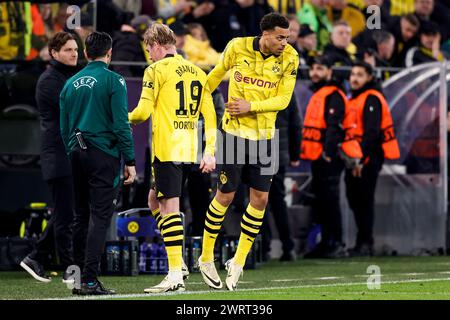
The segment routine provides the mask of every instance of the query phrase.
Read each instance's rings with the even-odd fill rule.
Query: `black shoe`
[[[335,259],[338,258],[344,258],[350,256],[345,248],[345,245],[338,243],[329,249],[325,254],[325,258]]]
[[[51,281],[51,278],[45,274],[45,271],[42,265],[37,261],[32,259],[28,256],[27,256],[20,262],[20,266],[28,272],[32,277],[41,282],[47,283]]]
[[[87,283],[83,282],[81,285],[81,288],[79,294],[82,295],[111,295],[116,293],[115,290],[106,289],[103,285],[99,280],[95,280],[95,281]]]
[[[361,244],[363,245],[358,245],[355,247],[349,250],[349,253],[350,257],[369,257],[373,256],[373,248],[371,245],[365,244]]]
[[[296,259],[295,255],[291,252],[283,252],[283,253],[279,260],[281,262],[291,262],[296,260]]]
[[[72,290],[72,294],[76,295],[80,295],[81,289],[73,288]]]

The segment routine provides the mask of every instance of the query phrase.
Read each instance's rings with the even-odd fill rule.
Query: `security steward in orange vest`
[[[385,159],[397,159],[401,156],[395,135],[392,118],[387,102],[374,80],[372,67],[364,62],[354,62],[350,77],[350,84],[352,91],[352,97],[349,101],[349,115],[344,122],[344,129],[346,133],[345,140],[342,146],[343,151],[349,148],[348,141],[358,140],[363,153],[363,157],[358,165],[351,169],[346,170],[345,178],[347,198],[349,205],[353,212],[358,231],[357,235],[356,246],[348,252],[352,256],[373,256],[373,249],[374,199],[377,180]]]
[[[312,179],[312,190],[315,196],[312,207],[315,222],[320,223],[322,240],[315,248],[303,257],[307,258],[338,258],[346,255],[345,246],[342,242],[342,231],[339,183],[344,168],[344,164],[339,155],[339,145],[344,141],[344,133],[342,126],[345,114],[347,99],[339,84],[332,79],[332,61],[325,56],[317,56],[310,61],[309,75],[312,82],[311,88],[314,93],[309,102],[307,108],[302,132],[301,159],[311,161]],[[356,156],[362,156],[360,151]]]

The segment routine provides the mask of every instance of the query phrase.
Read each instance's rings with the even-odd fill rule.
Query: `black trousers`
[[[211,183],[211,175],[202,173],[199,169],[199,165],[196,164],[192,165],[183,166],[183,184],[187,183],[186,189],[183,188],[187,193],[192,214],[192,223],[189,232],[189,236],[202,236],[204,231],[204,225],[207,211],[210,203]],[[185,211],[183,207],[183,202],[182,200],[180,210]],[[182,193],[182,199],[186,196],[185,192]]]
[[[334,159],[329,163],[321,158],[312,162],[311,166],[312,174],[312,191],[315,197],[312,204],[313,215],[316,222],[321,224],[322,228],[322,243],[326,246],[331,246],[342,241],[342,216],[340,204],[340,178],[344,168],[344,165],[340,159]]]
[[[75,149],[71,154],[71,160],[75,192],[75,218],[73,230],[74,234],[74,254],[75,262],[82,270],[82,282],[89,282],[97,279],[100,260],[104,249],[107,230],[110,224],[114,209],[118,191],[120,162],[118,158],[113,157],[94,147],[88,146],[88,150]]]
[[[50,252],[56,247],[56,251],[58,255],[60,264],[64,270],[73,263],[72,230],[72,224],[74,217],[74,198],[73,181],[71,176],[52,179],[47,181],[51,192],[54,208],[50,219],[42,235],[37,242],[36,247],[30,255],[31,258],[43,263]]]
[[[294,247],[294,243],[291,236],[287,205],[284,198],[285,198],[286,192],[284,183],[285,175],[285,167],[280,165],[278,172],[273,177],[269,193],[269,201],[261,231],[262,237],[262,249],[264,253],[268,253],[270,251],[271,231],[269,221],[269,216],[267,212],[271,211],[279,234],[280,241],[282,242],[282,249],[284,253],[289,253]]]
[[[345,175],[346,191],[347,198],[349,205],[353,212],[358,231],[356,245],[358,247],[364,244],[367,245],[372,246],[374,242],[373,237],[374,211],[374,205],[376,185],[379,174],[383,163],[383,159],[371,158],[368,164],[363,167],[361,179],[353,176],[350,170],[347,170]]]

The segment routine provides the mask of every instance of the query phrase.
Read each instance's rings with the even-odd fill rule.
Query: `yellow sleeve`
[[[209,87],[210,92],[213,92],[219,85],[226,73],[234,64],[235,57],[235,53],[234,44],[236,40],[231,40],[227,45],[224,51],[221,55],[217,64],[212,71],[208,74],[207,79],[207,83]]]
[[[216,133],[217,128],[215,107],[214,106],[212,97],[209,89],[206,85],[203,96],[202,101],[201,109],[200,111],[203,116],[204,120],[205,135],[206,139],[206,144],[204,152],[205,154],[214,155],[215,153],[216,136],[217,132]]]
[[[144,73],[142,90],[140,99],[137,107],[131,112],[128,115],[129,122],[133,124],[138,124],[143,122],[150,118],[150,117],[153,112],[156,99],[155,89],[157,85],[155,82],[156,77],[155,74],[155,70],[153,66],[149,66]]]
[[[259,101],[251,101],[251,112],[264,112],[279,111],[285,109],[288,105],[292,97],[292,96],[296,81],[297,69],[298,69],[299,61],[297,56],[294,61],[288,65],[288,66],[284,71],[283,77],[280,81],[278,89],[276,96],[265,100]]]

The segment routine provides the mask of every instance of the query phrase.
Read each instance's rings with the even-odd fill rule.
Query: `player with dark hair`
[[[114,291],[106,289],[97,278],[100,259],[104,249],[106,234],[113,212],[117,197],[120,178],[120,157],[123,156],[125,163],[125,184],[131,184],[136,176],[135,165],[134,145],[128,120],[128,103],[125,79],[108,69],[112,52],[112,39],[108,34],[100,32],[92,32],[85,41],[85,54],[89,62],[87,66],[68,80],[60,96],[60,115],[61,133],[67,152],[70,156],[74,181],[75,195],[74,250],[75,263],[82,268],[81,288],[75,288],[73,294],[94,295],[113,294]]]
[[[262,224],[272,178],[277,170],[278,161],[275,159],[276,153],[270,150],[278,150],[278,146],[271,147],[277,142],[275,135],[275,123],[277,112],[286,108],[290,102],[295,84],[299,60],[297,52],[288,43],[290,33],[288,19],[274,12],[264,16],[260,22],[261,36],[253,37],[235,38],[229,42],[218,64],[208,76],[209,90],[215,90],[226,73],[230,71],[229,96],[221,127],[223,144],[218,155],[218,173],[219,177],[217,193],[211,203],[206,215],[202,254],[198,262],[204,281],[212,288],[220,289],[223,285],[214,264],[214,246],[227,210],[233,199],[241,180],[250,187],[250,202],[242,218],[240,239],[235,256],[226,263],[227,274],[226,285],[229,290],[235,290],[250,250]]]

